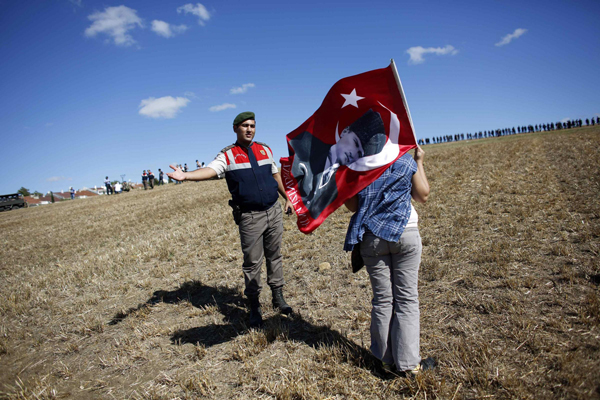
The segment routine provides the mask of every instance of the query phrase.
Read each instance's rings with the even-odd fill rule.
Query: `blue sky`
[[[418,138],[422,138],[600,115],[600,101],[597,94],[600,83],[600,1],[399,1],[207,2],[131,0],[113,2],[84,0],[0,0],[0,163],[4,176],[0,183],[0,193],[11,193],[22,187],[43,192],[102,185],[104,177],[139,181],[142,169],[167,170],[170,163],[194,165],[196,159],[208,163],[224,147],[236,140],[230,124],[237,113],[250,110],[257,114],[257,139],[271,145],[277,159],[287,154],[285,135],[305,121],[320,105],[329,88],[340,78],[387,66],[392,57],[397,63]]]

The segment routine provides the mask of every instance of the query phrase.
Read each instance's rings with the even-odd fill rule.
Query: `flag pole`
[[[396,66],[396,65],[393,59],[391,59],[391,64],[394,75],[398,88],[400,92],[403,103],[406,110],[407,114],[411,127],[415,141],[415,143],[417,142],[416,135],[412,119],[408,105],[406,99],[401,82]]]

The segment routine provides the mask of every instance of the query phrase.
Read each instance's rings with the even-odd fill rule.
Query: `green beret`
[[[233,125],[238,125],[245,121],[250,119],[255,120],[255,115],[253,112],[247,111],[248,112],[243,112],[237,115],[234,120],[233,123]]]

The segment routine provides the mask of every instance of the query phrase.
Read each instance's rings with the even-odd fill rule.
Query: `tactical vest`
[[[271,149],[265,144],[258,142],[253,142],[248,149],[236,144],[229,146],[222,150],[226,158],[227,166],[225,176],[229,191],[232,195],[233,201],[241,207],[242,211],[263,211],[272,207],[278,198],[278,185],[272,174],[273,155]]]

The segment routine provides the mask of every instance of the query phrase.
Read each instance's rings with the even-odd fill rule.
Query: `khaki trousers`
[[[265,211],[254,211],[242,213],[239,230],[244,261],[242,266],[245,282],[245,289],[244,294],[248,297],[255,297],[259,295],[262,289],[261,276],[262,258],[266,256],[267,282],[271,289],[275,289],[284,286],[284,281],[282,267],[281,245],[283,233],[282,210],[278,201],[271,208]]]

